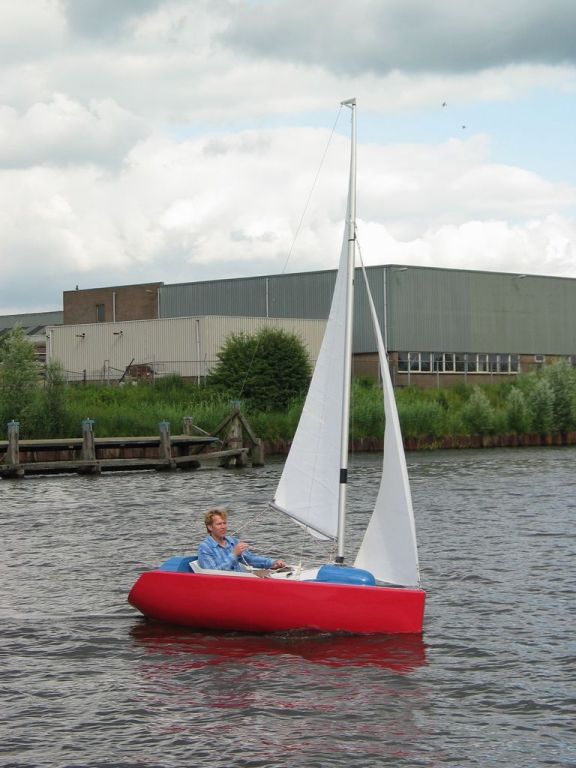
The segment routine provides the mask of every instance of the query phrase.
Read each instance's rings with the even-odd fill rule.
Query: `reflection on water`
[[[397,672],[409,672],[426,664],[426,649],[421,635],[374,636],[335,635],[312,633],[288,633],[262,636],[231,633],[201,633],[142,620],[131,629],[130,633],[135,642],[152,655],[156,654],[161,657],[178,657],[181,664],[189,664],[190,668],[222,664],[243,659],[288,656],[298,657],[311,663],[334,667],[372,666]]]

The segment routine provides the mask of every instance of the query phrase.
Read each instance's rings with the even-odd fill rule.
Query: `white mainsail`
[[[347,222],[345,229],[339,267],[329,316],[323,340],[301,416],[272,505],[306,527],[311,534],[319,538],[336,539],[338,523],[338,503],[344,367],[345,319],[347,275],[347,255],[349,226]]]
[[[383,470],[374,510],[355,561],[355,566],[369,570],[379,580],[406,586],[420,586],[416,534],[409,482],[397,409],[382,335],[366,274],[363,270],[374,330],[376,337],[383,388],[385,420]]]

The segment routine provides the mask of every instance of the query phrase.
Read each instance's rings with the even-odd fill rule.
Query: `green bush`
[[[463,425],[470,434],[477,435],[483,435],[492,433],[495,428],[495,411],[486,394],[477,386],[475,386],[467,403],[463,406],[461,416]]]
[[[508,395],[506,401],[506,426],[509,431],[518,434],[526,433],[530,428],[530,416],[525,396],[521,389],[513,386]]]
[[[537,379],[529,395],[528,402],[528,407],[532,431],[542,434],[553,432],[555,423],[554,410],[554,392],[549,382],[543,378]]]
[[[399,416],[403,437],[417,437],[421,436],[438,437],[446,433],[446,412],[441,404],[432,402],[416,402],[403,403],[399,411]]]
[[[560,362],[544,369],[543,376],[550,386],[553,393],[553,430],[557,432],[566,432],[573,428],[575,421],[574,415],[575,379],[574,370],[565,362]]]
[[[306,351],[300,339],[296,336],[279,329],[266,328],[254,335],[233,335],[228,338],[218,356],[218,363],[207,378],[207,385],[211,388],[227,395],[231,398],[246,401],[250,410],[269,412],[286,410],[293,400],[305,393],[310,379],[311,368]]]

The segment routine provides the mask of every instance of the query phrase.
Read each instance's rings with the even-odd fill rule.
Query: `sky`
[[[358,104],[358,237],[363,260],[368,265],[387,263],[576,277],[576,4],[571,0],[485,0],[473,4],[454,0],[25,0],[0,0],[0,315],[61,309],[63,290],[148,282],[176,283],[336,268],[343,228],[349,156],[350,112],[339,103],[354,96]]]

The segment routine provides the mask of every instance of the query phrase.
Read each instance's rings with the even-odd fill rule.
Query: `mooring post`
[[[7,424],[8,436],[8,447],[6,455],[6,463],[13,466],[19,464],[19,422],[12,420]]]
[[[163,462],[169,463],[167,468],[164,463],[157,468],[159,469],[176,469],[176,465],[172,457],[171,437],[170,430],[170,422],[166,421],[159,422],[160,435],[159,452],[159,459]]]
[[[83,438],[81,453],[81,457],[82,461],[96,461],[96,456],[95,447],[93,426],[95,422],[91,419],[87,418],[82,421],[82,440]]]
[[[233,415],[230,424],[230,426],[226,441],[230,449],[238,449],[239,453],[233,460],[236,467],[244,467],[246,463],[245,453],[240,450],[243,448],[243,437],[242,422],[240,416],[240,401],[232,401],[233,411]]]
[[[100,464],[97,462],[93,427],[95,420],[87,418],[82,421],[82,436],[81,461],[86,464],[77,470],[79,474],[99,474],[101,470]]]
[[[183,419],[183,435],[193,435],[193,417],[189,416],[185,416]]]
[[[5,462],[10,468],[10,475],[17,477],[24,477],[24,469],[20,466],[19,449],[19,422],[12,420],[7,424],[8,438],[8,446],[5,458]]]
[[[265,461],[264,460],[265,453],[264,452],[264,445],[261,438],[256,438],[251,446],[249,454],[251,460],[252,466],[264,466]]]
[[[170,422],[164,421],[159,422],[160,435],[159,454],[159,458],[163,460],[172,460],[171,450],[170,429]]]

